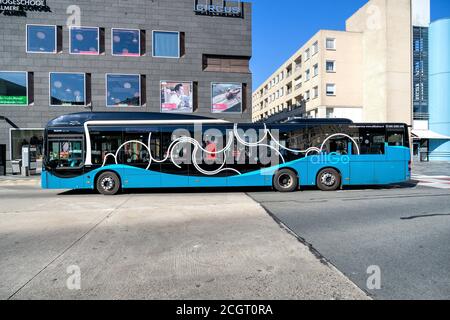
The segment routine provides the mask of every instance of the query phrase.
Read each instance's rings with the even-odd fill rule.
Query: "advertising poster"
[[[20,105],[24,106],[28,104],[27,87],[27,76],[26,72],[0,72],[0,105]]]
[[[238,83],[212,83],[212,113],[242,113],[242,84]]]
[[[161,112],[188,113],[193,113],[193,82],[183,82],[161,81]]]

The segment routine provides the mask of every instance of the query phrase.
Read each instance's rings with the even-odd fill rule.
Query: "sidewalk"
[[[32,184],[36,184],[36,185],[40,184],[41,179],[40,175],[37,175],[26,177],[19,175],[8,175],[4,176],[0,176],[0,186],[7,185],[11,185]]]
[[[450,176],[450,162],[417,162],[413,163],[413,175],[422,176]]]

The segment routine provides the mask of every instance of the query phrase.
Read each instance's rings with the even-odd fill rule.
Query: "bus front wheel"
[[[317,186],[320,190],[325,191],[335,191],[339,189],[341,185],[341,177],[338,171],[334,169],[330,168],[327,168],[320,171],[317,177]]]
[[[101,173],[97,180],[96,184],[96,188],[98,192],[104,195],[114,195],[118,193],[120,189],[120,180],[118,176],[113,172],[103,172],[105,173]]]
[[[298,187],[298,179],[296,173],[291,170],[287,169],[284,169],[277,172],[274,177],[273,184],[275,189],[280,192],[291,192],[295,191]]]

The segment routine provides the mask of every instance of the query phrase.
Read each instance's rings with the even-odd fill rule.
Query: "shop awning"
[[[450,136],[441,135],[441,134],[434,132],[430,130],[412,130],[412,132],[413,138],[422,139],[441,140],[450,140]]]

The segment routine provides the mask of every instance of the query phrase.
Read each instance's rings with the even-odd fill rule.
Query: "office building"
[[[126,0],[69,1],[65,0],[26,0],[13,3],[1,0],[0,15],[0,129],[0,145],[6,146],[6,160],[21,159],[21,145],[37,145],[41,154],[43,128],[49,120],[63,114],[87,111],[125,111],[182,113],[219,118],[232,121],[247,122],[251,121],[251,99],[252,81],[249,65],[251,54],[251,5],[240,1],[178,0]]]

